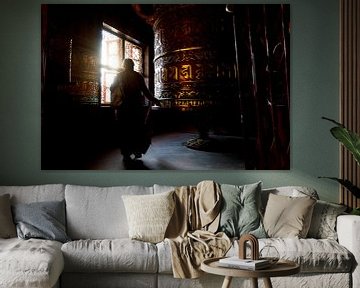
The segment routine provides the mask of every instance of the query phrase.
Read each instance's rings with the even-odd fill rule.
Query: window
[[[110,87],[117,74],[121,69],[123,59],[130,58],[134,61],[134,70],[140,73],[143,73],[143,51],[138,41],[131,38],[110,26],[104,23],[102,33],[101,62],[101,104],[110,104],[111,99],[110,96]]]

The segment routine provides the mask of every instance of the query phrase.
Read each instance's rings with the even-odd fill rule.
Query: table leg
[[[258,288],[258,279],[256,278],[251,278],[252,286],[254,288]]]
[[[230,276],[225,276],[222,286],[222,288],[230,288],[231,280],[232,282],[232,277]]]
[[[265,288],[273,288],[270,278],[266,277],[267,278],[263,278],[265,286]]]

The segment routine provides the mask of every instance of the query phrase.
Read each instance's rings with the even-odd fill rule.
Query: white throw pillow
[[[164,238],[167,227],[174,211],[175,203],[173,196],[174,191],[151,195],[126,195],[122,196],[126,212],[129,229],[129,238],[154,243],[161,242]]]

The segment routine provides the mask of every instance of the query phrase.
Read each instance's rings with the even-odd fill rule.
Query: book
[[[237,256],[232,256],[234,257],[223,258],[219,260],[219,266],[231,268],[254,270],[264,269],[270,266],[271,266],[271,262],[269,260],[265,259],[254,260],[250,259],[241,259]]]

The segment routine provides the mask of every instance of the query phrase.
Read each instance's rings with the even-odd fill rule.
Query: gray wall
[[[338,198],[338,185],[330,181],[316,178],[321,175],[337,176],[339,167],[337,142],[331,138],[329,131],[332,125],[320,119],[322,115],[338,119],[338,76],[339,72],[338,23],[338,0],[289,0],[291,7],[291,171],[281,171],[140,171],[41,171],[41,115],[40,62],[40,4],[45,2],[38,0],[4,0],[1,5],[0,30],[0,65],[1,69],[0,86],[0,185],[23,185],[43,183],[68,183],[100,186],[141,184],[150,186],[154,183],[178,185],[185,184],[193,184],[205,179],[213,179],[221,183],[242,184],[262,180],[265,187],[284,185],[308,185],[317,189],[322,199],[337,202]],[[279,3],[279,1],[257,1],[253,3]],[[101,3],[120,3],[115,1],[101,1]],[[89,1],[77,1],[76,3],[92,3]],[[47,3],[59,3],[59,1],[47,1]],[[250,3],[242,0],[236,3]]]

